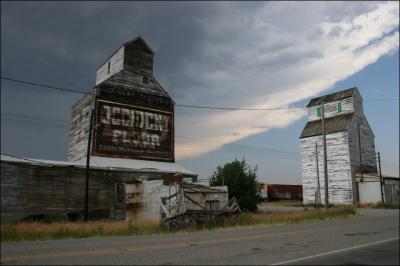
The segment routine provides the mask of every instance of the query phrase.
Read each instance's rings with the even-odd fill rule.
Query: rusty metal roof
[[[347,131],[354,113],[349,113],[351,114],[346,114],[335,116],[330,118],[326,118],[325,121],[326,134],[329,134],[338,132]],[[304,128],[299,139],[313,136],[322,135],[322,121],[321,119],[313,121],[309,121]]]
[[[329,102],[333,102],[338,100],[350,97],[352,97],[357,89],[357,87],[354,87],[352,88],[337,92],[326,95],[311,99],[307,106],[308,107],[316,106],[320,105],[323,98],[325,103]]]

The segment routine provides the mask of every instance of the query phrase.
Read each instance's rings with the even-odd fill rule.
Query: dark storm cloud
[[[87,91],[94,87],[96,69],[109,55],[123,44],[139,35],[143,36],[156,52],[155,65],[155,74],[161,79],[171,95],[175,94],[174,89],[184,79],[178,75],[182,62],[195,60],[197,51],[202,41],[203,30],[193,18],[193,13],[200,20],[213,15],[213,7],[203,3],[163,3],[153,2],[147,3],[133,2],[1,2],[2,11],[1,18],[1,36],[2,40],[1,53],[1,75],[20,79],[83,91]],[[81,96],[13,83],[2,80],[2,114],[32,114],[44,120],[69,121],[70,106]],[[32,119],[21,119],[14,121],[2,116],[2,149],[23,152],[25,156],[38,156],[49,153],[50,158],[65,159],[68,135],[68,124],[64,130],[48,124],[32,127]],[[42,145],[49,139],[56,145]],[[28,142],[32,139],[37,139],[34,143]]]
[[[396,33],[379,40],[376,49],[365,56],[368,60],[353,57],[352,51],[360,45],[368,44],[368,40],[381,36],[382,31],[393,28],[394,11],[399,11],[392,4],[323,2],[114,2],[1,2],[1,75],[78,90],[87,91],[94,87],[96,69],[109,56],[124,43],[140,35],[145,39],[155,52],[154,70],[156,79],[164,86],[177,103],[184,104],[249,107],[286,105],[316,94],[372,62],[370,54],[378,57],[394,47]],[[29,124],[34,116],[49,120],[60,120],[68,123],[71,105],[81,96],[13,83],[2,80],[1,101],[2,114],[25,115],[18,125],[2,118],[2,149],[25,156],[65,159],[68,136],[68,130],[41,124],[40,128],[33,128]],[[265,115],[259,114],[205,111],[176,109],[176,133],[201,138],[208,138],[226,143],[276,127],[284,127],[301,117],[303,113],[285,112]],[[189,144],[178,151],[184,156],[207,152],[211,148]],[[349,25],[355,29],[347,35],[335,30]],[[382,19],[373,22],[361,16],[366,13],[376,15]],[[366,34],[360,24],[378,25]],[[347,47],[345,60],[337,54],[344,51],[339,47]],[[361,23],[354,23],[353,18],[362,18]],[[366,42],[354,43],[353,38]],[[337,67],[338,63],[349,68]]]
[[[90,2],[84,3],[46,2],[42,3],[30,2],[26,3],[22,2],[12,3],[2,3],[3,9],[2,19],[3,55],[2,61],[3,73],[12,76],[22,77],[33,80],[40,75],[42,81],[55,82],[59,84],[73,85],[82,88],[94,86],[95,69],[115,50],[123,43],[141,34],[156,51],[156,72],[163,73],[171,71],[171,66],[178,69],[181,61],[193,59],[196,55],[194,51],[199,50],[202,40],[202,28],[197,26],[193,14],[200,19],[206,16],[212,16],[214,9],[206,4],[164,3],[152,2],[148,3],[132,2]],[[53,69],[51,75],[47,75],[49,69]]]

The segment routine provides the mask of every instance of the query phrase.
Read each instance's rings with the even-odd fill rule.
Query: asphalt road
[[[1,264],[8,264],[108,264],[160,264],[165,265],[184,264],[287,264],[322,265],[326,264],[347,265],[399,265],[399,210],[372,210],[362,209],[358,217],[307,223],[268,227],[259,227],[231,230],[225,230],[210,232],[182,233],[167,235],[135,237],[116,237],[26,242],[10,242],[1,244]]]

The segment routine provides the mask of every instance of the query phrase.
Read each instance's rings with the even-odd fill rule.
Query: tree
[[[259,189],[259,185],[257,181],[256,170],[257,172],[257,165],[253,168],[248,165],[244,159],[240,160],[236,159],[233,162],[227,163],[222,167],[218,166],[209,180],[210,186],[221,186],[223,185],[228,186],[229,194],[229,198],[235,197],[237,200],[241,209],[245,211],[255,211],[259,208],[257,204],[261,201]]]

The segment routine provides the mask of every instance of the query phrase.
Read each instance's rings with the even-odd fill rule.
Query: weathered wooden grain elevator
[[[309,120],[302,132],[300,138],[302,165],[303,200],[304,204],[315,203],[319,182],[322,201],[320,202],[324,202],[325,196],[322,136],[321,105],[322,100],[324,101],[326,137],[329,203],[336,204],[351,204],[359,202],[358,195],[356,174],[361,172],[366,173],[376,173],[377,171],[374,139],[374,135],[370,126],[364,114],[363,107],[363,100],[359,91],[356,87],[311,99],[307,106]]]

